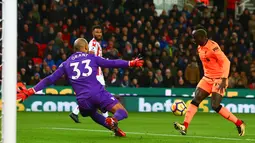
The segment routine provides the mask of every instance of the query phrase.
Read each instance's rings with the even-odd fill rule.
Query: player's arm
[[[220,84],[218,89],[222,92],[224,91],[227,85],[227,79],[229,74],[230,66],[230,62],[226,56],[221,50],[219,46],[218,46],[214,48],[213,47],[213,51],[216,58],[217,58],[217,62],[221,65],[224,70],[223,69],[223,74],[221,75],[222,81]]]
[[[23,101],[30,96],[36,93],[36,92],[41,90],[54,83],[61,77],[62,77],[63,74],[65,74],[63,64],[65,63],[62,63],[56,71],[42,80],[37,84],[33,87],[29,89],[24,89],[17,94],[17,100],[22,101]]]
[[[229,75],[230,66],[230,62],[229,60],[223,52],[223,50],[222,52],[219,46],[218,46],[214,48],[213,47],[213,52],[216,58],[217,58],[217,62],[224,68],[223,75],[221,75],[221,78],[225,78],[227,79]]]
[[[97,44],[93,42],[92,45],[90,42],[89,44],[88,48],[89,46],[89,54],[91,54],[95,55],[95,50],[97,49],[96,45]]]
[[[143,66],[144,61],[139,59],[136,59],[131,61],[119,60],[121,59],[115,60],[108,60],[101,57],[95,57],[96,62],[98,66],[106,68],[120,68],[135,67],[139,67]]]

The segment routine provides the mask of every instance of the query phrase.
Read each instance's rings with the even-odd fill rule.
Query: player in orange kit
[[[191,33],[195,40],[195,43],[199,45],[198,48],[198,53],[202,63],[204,71],[204,75],[198,84],[195,92],[195,96],[192,101],[187,110],[183,124],[177,123],[179,122],[174,122],[175,129],[179,131],[182,135],[186,135],[188,127],[193,117],[197,111],[200,103],[207,97],[212,93],[211,99],[211,103],[212,109],[222,116],[226,119],[232,122],[236,125],[239,135],[240,136],[244,136],[245,132],[245,125],[243,121],[239,119],[224,107],[220,104],[222,100],[224,94],[227,87],[228,78],[230,66],[230,62],[222,51],[217,43],[207,38],[207,32],[200,26]]]

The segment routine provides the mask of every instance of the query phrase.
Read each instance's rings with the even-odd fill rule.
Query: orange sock
[[[187,110],[187,112],[185,116],[184,122],[184,126],[185,126],[187,130],[188,126],[193,118],[193,117],[197,111],[198,107],[192,104],[190,104]]]
[[[218,113],[226,119],[232,122],[238,126],[240,126],[242,123],[242,121],[240,120],[227,109],[224,107],[222,107]]]

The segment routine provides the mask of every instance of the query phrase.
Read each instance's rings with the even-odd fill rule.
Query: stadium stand
[[[83,0],[75,0],[71,1],[65,0],[20,0],[18,8],[18,34],[19,38],[18,49],[18,80],[30,85],[36,84],[42,78],[52,73],[60,63],[66,59],[72,52],[72,45],[75,39],[79,37],[85,37],[88,41],[92,39],[91,30],[92,25],[100,24],[103,28],[103,38],[101,45],[103,48],[103,57],[111,59],[122,58],[127,60],[131,59],[139,54],[143,55],[146,63],[143,69],[139,68],[135,69],[103,69],[104,74],[107,86],[124,87],[194,87],[198,82],[203,72],[201,63],[196,52],[196,45],[193,44],[191,34],[194,26],[201,24],[207,29],[209,38],[215,40],[228,57],[231,62],[231,69],[229,77],[229,88],[246,88],[255,89],[255,53],[254,49],[255,33],[255,14],[245,9],[239,21],[234,19],[233,16],[227,16],[214,7],[211,10],[205,7],[202,12],[195,7],[190,12],[186,6],[180,10],[176,5],[168,11],[163,10],[162,13],[157,13],[154,5],[151,0],[147,2],[131,0],[125,1]],[[68,85],[64,78],[57,85]]]

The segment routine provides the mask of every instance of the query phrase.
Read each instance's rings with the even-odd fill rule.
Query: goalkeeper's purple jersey
[[[115,67],[124,68],[128,67],[128,62],[123,60],[107,60],[101,57],[97,57],[91,54],[87,54],[82,52],[77,52],[73,54],[66,60],[66,61],[62,63],[56,71],[51,75],[47,77],[40,82],[34,87],[35,91],[38,91],[44,88],[48,85],[52,84],[64,74],[66,75],[73,88],[75,93],[76,93],[77,99],[85,99],[90,97],[94,95],[96,95],[104,90],[104,88],[96,78],[98,67],[104,67],[113,68]]]

